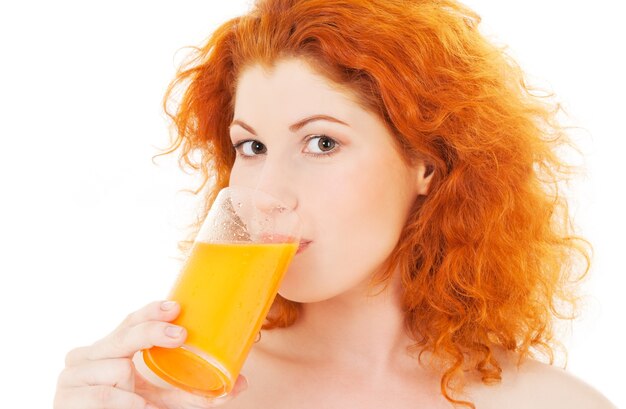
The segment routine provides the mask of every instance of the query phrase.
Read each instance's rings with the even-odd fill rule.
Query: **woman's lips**
[[[261,243],[286,243],[293,242],[293,237],[285,235],[279,234],[261,234]],[[305,250],[313,241],[306,239],[301,239],[299,243],[298,250],[297,248],[296,254],[298,254]]]
[[[297,255],[307,249],[311,242],[310,240],[301,240],[298,248],[296,252]]]

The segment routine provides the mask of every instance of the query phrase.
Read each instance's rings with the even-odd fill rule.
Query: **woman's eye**
[[[328,153],[334,149],[337,145],[336,141],[329,137],[324,135],[319,135],[313,137],[308,140],[306,148],[307,153],[322,154]]]
[[[259,141],[253,140],[249,140],[247,141],[243,141],[235,145],[234,147],[237,151],[239,153],[244,156],[253,156],[266,153],[267,149],[265,145]]]
[[[306,144],[305,153],[321,156],[326,156],[330,155],[336,151],[338,143],[330,137],[323,135],[317,135],[307,139]],[[243,157],[252,157],[268,153],[267,152],[267,147],[262,143],[256,140],[245,140],[234,145],[234,148],[238,154]]]

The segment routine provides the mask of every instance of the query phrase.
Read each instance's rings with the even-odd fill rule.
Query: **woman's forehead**
[[[285,59],[277,62],[271,67],[266,67],[260,64],[254,64],[247,67],[240,73],[235,94],[235,116],[275,109],[281,109],[283,113],[293,112],[296,116],[324,114],[333,114],[352,116],[363,108],[352,94],[317,72],[308,64],[300,59]]]

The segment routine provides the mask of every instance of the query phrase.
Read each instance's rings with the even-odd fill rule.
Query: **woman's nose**
[[[277,200],[282,205],[276,206],[275,204],[271,205],[273,210],[280,210],[279,208],[290,210],[295,210],[298,205],[294,175],[294,171],[290,168],[289,164],[286,160],[282,160],[278,158],[272,158],[268,155],[258,175],[257,181],[255,189],[259,190],[268,194]]]

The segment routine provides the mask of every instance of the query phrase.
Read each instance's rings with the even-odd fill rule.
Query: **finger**
[[[70,367],[64,370],[60,375],[58,379],[58,386],[64,388],[103,385],[115,387],[131,392],[135,392],[135,368],[133,362],[128,359],[106,359],[108,360],[88,361],[82,365]]]
[[[138,310],[128,315],[122,322],[119,327],[133,326],[148,321],[164,321],[169,322],[176,318],[180,312],[180,306],[177,302],[164,300],[162,301],[157,301],[150,303]]]
[[[131,358],[137,351],[157,346],[168,348],[173,348],[181,346],[186,338],[187,334],[185,328],[175,325],[158,321],[148,321],[113,333],[94,344],[90,355],[86,356],[89,360],[93,360],[117,358]]]
[[[104,385],[75,388],[71,388],[59,389],[55,398],[55,407],[61,407],[65,409],[100,409],[104,408],[111,409],[145,409],[150,407],[145,399],[136,394],[130,392]]]
[[[181,346],[186,338],[187,333],[184,328],[164,322],[156,321],[149,321],[134,326],[121,329],[98,341],[90,347],[79,348],[70,352],[66,358],[66,366],[71,367],[82,363],[86,361],[92,361],[104,359],[127,358],[132,358],[135,352],[157,346],[168,348],[173,348]]]
[[[211,403],[213,405],[208,407],[217,407],[222,405],[238,396],[248,388],[248,383],[246,378],[242,375],[239,375],[231,392],[227,396],[215,399]]]
[[[226,396],[218,398],[214,398],[202,396],[190,393],[180,389],[175,389],[161,390],[157,399],[158,401],[162,402],[164,407],[180,409],[192,407],[199,409],[212,408],[221,406],[235,398],[247,388],[247,379],[242,375],[240,375],[237,380],[231,392]]]
[[[180,312],[180,307],[178,303],[174,303],[167,301],[158,301],[149,304],[141,309],[129,315],[117,328],[114,333],[124,332],[126,329],[148,321],[158,321],[169,322],[175,319]],[[87,360],[93,351],[91,345],[74,349],[66,355],[65,363],[66,367],[77,365]]]

